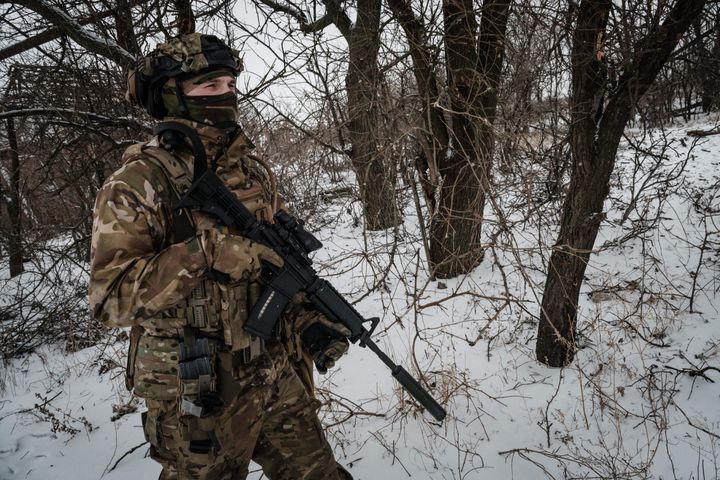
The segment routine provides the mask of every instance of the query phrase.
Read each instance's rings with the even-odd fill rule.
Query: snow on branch
[[[41,115],[55,115],[65,117],[80,117],[90,121],[104,125],[125,126],[144,129],[148,129],[149,127],[135,119],[128,117],[118,117],[114,118],[101,115],[97,113],[60,108],[30,108],[26,109],[17,109],[2,111],[0,109],[0,120],[9,118],[26,116]]]
[[[119,45],[114,40],[107,38],[102,38],[90,31],[84,28],[79,22],[72,18],[62,11],[42,0],[16,0],[15,3],[31,10],[35,12],[54,25],[80,45],[92,52],[102,56],[108,58],[125,67],[135,61],[133,55]]]

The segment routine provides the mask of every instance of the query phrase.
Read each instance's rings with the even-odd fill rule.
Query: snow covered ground
[[[579,324],[581,349],[570,367],[552,370],[534,361],[534,338],[545,267],[556,232],[558,204],[525,205],[509,211],[519,187],[508,187],[498,204],[499,212],[488,207],[485,235],[489,240],[504,213],[512,231],[495,235],[482,264],[468,277],[439,282],[428,280],[422,245],[411,196],[405,208],[405,223],[397,233],[364,234],[340,203],[327,204],[326,216],[338,219],[318,232],[326,247],[316,258],[324,274],[353,299],[362,313],[383,318],[375,338],[394,358],[433,387],[433,395],[447,406],[448,418],[441,426],[413,406],[371,352],[355,347],[327,377],[319,377],[321,396],[326,402],[322,415],[338,458],[359,479],[473,479],[590,478],[719,479],[720,475],[720,328],[719,310],[720,134],[696,140],[686,136],[686,130],[715,128],[718,121],[708,118],[699,123],[666,129],[667,142],[660,142],[659,130],[649,136],[630,130],[627,137],[649,147],[661,162],[646,154],[636,159],[626,143],[622,150],[605,221],[582,289]],[[156,478],[160,468],[148,458],[137,412],[110,419],[132,402],[121,381],[126,343],[120,340],[66,355],[61,347],[47,347],[4,365],[0,379],[0,479],[99,479]],[[528,168],[526,183],[535,188],[532,171]]]

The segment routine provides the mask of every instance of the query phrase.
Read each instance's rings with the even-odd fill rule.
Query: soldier
[[[132,327],[127,367],[127,386],[146,401],[143,426],[152,457],[162,465],[161,479],[246,479],[251,458],[261,465],[269,478],[287,480],[352,478],[336,463],[317,416],[318,401],[312,396],[312,362],[298,340],[307,329],[319,326],[347,338],[350,333],[344,326],[330,322],[298,297],[287,309],[273,340],[262,341],[243,330],[244,320],[263,289],[259,279],[262,261],[282,267],[282,259],[271,250],[221,226],[214,218],[199,212],[179,212],[173,207],[192,181],[195,162],[204,161],[257,217],[270,222],[279,205],[273,174],[262,160],[249,154],[253,146],[237,124],[238,114],[235,80],[243,65],[238,53],[213,36],[192,33],[161,44],[128,74],[128,97],[162,122],[150,141],[133,145],[124,154],[122,167],[109,178],[97,196],[94,213],[89,294],[93,317],[109,327]],[[349,347],[346,338],[331,343],[323,353],[332,365]]]

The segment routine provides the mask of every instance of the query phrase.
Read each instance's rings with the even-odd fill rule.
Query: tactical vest
[[[139,396],[155,400],[170,400],[178,398],[178,346],[186,334],[189,326],[197,335],[213,340],[222,349],[231,351],[247,362],[262,352],[261,341],[244,330],[243,326],[252,307],[259,297],[263,287],[259,282],[242,281],[231,285],[223,285],[206,277],[180,305],[163,311],[157,318],[144,322],[141,328],[131,332],[131,348],[128,359],[128,386]],[[244,156],[237,156],[220,163],[217,174],[231,190],[257,218],[271,222],[277,207],[275,187],[271,172],[257,161]],[[141,160],[156,166],[168,180],[167,191],[175,194],[164,200],[174,206],[191,182],[192,160],[182,155],[173,155],[153,141],[132,146],[126,153],[126,163]],[[171,231],[165,232],[166,246],[179,242],[201,229],[220,228],[215,219],[201,212],[173,214],[173,208],[165,208],[166,215],[172,215]],[[182,231],[192,229],[190,235]]]

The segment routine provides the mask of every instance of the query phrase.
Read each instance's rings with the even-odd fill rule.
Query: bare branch
[[[352,33],[353,29],[352,21],[350,19],[342,8],[341,3],[337,0],[322,0],[327,10],[327,14],[332,21],[344,37],[348,39]]]
[[[54,25],[80,45],[88,50],[111,60],[122,66],[127,66],[134,62],[134,56],[119,45],[114,40],[107,38],[101,38],[83,27],[80,22],[71,18],[67,14],[42,0],[16,0],[15,3],[31,10],[35,12]]]
[[[281,12],[286,14],[290,16],[296,20],[301,25],[301,29],[308,24],[307,18],[305,14],[301,10],[289,5],[274,1],[275,0],[258,0],[263,4],[271,8],[275,12]]]
[[[76,117],[81,117],[89,121],[95,122],[100,125],[126,127],[138,128],[149,131],[152,128],[133,118],[127,117],[112,118],[90,112],[59,108],[30,108],[28,109],[17,109],[0,111],[0,120],[9,118],[42,115],[54,115],[67,118]]]

